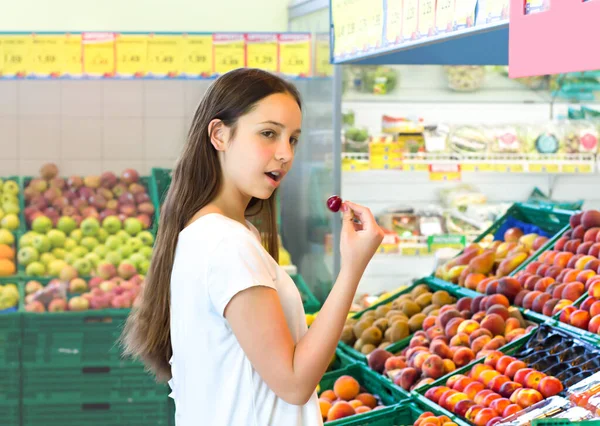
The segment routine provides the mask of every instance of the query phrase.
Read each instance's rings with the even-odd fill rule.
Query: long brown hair
[[[125,355],[142,360],[148,369],[156,375],[157,380],[163,382],[171,378],[170,359],[172,355],[170,328],[170,279],[179,234],[197,212],[212,201],[220,191],[222,180],[222,172],[217,153],[210,141],[207,128],[212,119],[220,119],[234,134],[237,120],[252,109],[261,100],[275,93],[290,93],[301,108],[300,94],[293,85],[270,73],[255,69],[238,69],[221,76],[210,86],[198,107],[188,134],[186,145],[173,170],[171,183],[160,211],[159,227],[150,267],[145,279],[145,285],[139,302],[129,315],[120,339]],[[274,258],[278,260],[278,236],[276,220],[276,196],[274,193],[268,200],[252,198],[245,213],[261,232],[264,246]]]

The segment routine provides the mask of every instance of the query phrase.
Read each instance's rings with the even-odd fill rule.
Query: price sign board
[[[184,34],[182,41],[183,65],[182,71],[185,76],[194,77],[210,77],[213,73],[213,39],[212,35],[206,35]]]
[[[150,34],[147,39],[147,73],[153,76],[164,77],[177,77],[182,71],[183,58],[182,57],[182,35],[176,34]]]
[[[399,44],[402,40],[402,28],[403,0],[388,0],[385,18],[386,22],[386,30],[385,41],[389,44]]]
[[[7,77],[11,77],[24,78],[31,69],[32,49],[32,35],[0,35],[0,75]]]
[[[144,34],[116,34],[115,48],[116,50],[116,75],[122,77],[143,77],[147,71],[147,47],[148,37]]]
[[[278,55],[279,51],[277,34],[246,34],[246,49],[247,67],[252,68],[259,68],[267,71],[274,72],[278,72],[279,59]]]
[[[311,74],[311,34],[279,34],[279,71],[287,76],[296,77],[309,77]]]
[[[245,55],[245,39],[243,34],[213,34],[214,69],[217,74],[223,74],[235,69],[244,67],[246,66]]]
[[[44,35],[32,34],[32,57],[30,63],[31,68],[28,74],[38,77],[51,77],[56,78],[61,75],[62,64],[65,60],[64,53],[65,38],[64,35]]]
[[[115,33],[83,33],[82,37],[83,51],[83,71],[85,75],[92,77],[112,77],[115,73]]]
[[[67,76],[73,78],[81,77],[83,73],[82,41],[82,34],[64,34],[63,55],[64,58],[60,72],[61,76]]]

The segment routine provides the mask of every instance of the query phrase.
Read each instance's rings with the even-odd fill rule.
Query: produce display
[[[8,283],[1,285],[0,283],[0,314],[11,312],[15,311],[18,305],[20,297],[18,288],[16,284],[12,283]]]
[[[319,396],[319,405],[324,422],[326,422],[365,413],[385,407],[378,398],[378,397],[367,392],[354,377],[347,375],[343,375],[336,380],[332,389],[323,390]]]
[[[10,231],[13,232],[19,229],[21,224],[18,216],[20,212],[19,201],[19,185],[14,179],[2,180],[0,178],[0,230],[2,230],[2,236],[5,236],[6,231]],[[6,243],[1,237],[0,239],[0,243]]]
[[[426,412],[421,414],[415,422],[413,426],[425,426],[429,425],[446,426],[457,426],[457,423],[452,422],[450,418],[444,415],[438,416],[434,415],[434,413],[430,412]]]

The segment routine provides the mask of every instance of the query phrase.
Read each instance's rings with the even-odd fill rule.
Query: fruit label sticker
[[[386,5],[386,12],[385,16],[386,22],[386,31],[385,40],[387,44],[396,44],[402,42],[402,22],[403,0],[387,0]]]
[[[183,75],[191,77],[210,77],[213,73],[213,54],[212,35],[198,35],[184,34],[181,42],[183,58],[182,71]]]
[[[419,10],[418,27],[418,37],[426,37],[434,35],[435,24],[436,4],[436,0],[419,0],[419,5],[418,12]]]
[[[243,34],[213,34],[213,47],[214,71],[218,74],[223,74],[235,69],[244,67],[246,66],[245,55],[245,40]]]
[[[38,77],[60,77],[61,63],[65,60],[64,55],[64,36],[60,35],[41,35],[33,34],[32,39],[32,53],[31,68],[28,74]]]
[[[477,2],[477,0],[456,0],[455,6],[454,23],[454,29],[458,30],[474,26],[475,22],[475,13]]]
[[[436,24],[436,31],[439,33],[451,32],[453,28],[454,15],[455,7],[455,0],[438,0],[436,8],[436,16],[435,20]]]
[[[110,77],[114,76],[115,70],[115,37],[114,33],[84,33],[82,37],[83,49],[83,71],[86,76],[93,77]]]
[[[60,62],[61,68],[59,72],[62,76],[77,77],[81,77],[83,72],[82,49],[82,34],[65,34],[64,37],[63,54],[64,60],[61,64]]]
[[[148,37],[144,34],[116,34],[115,48],[116,50],[116,74],[120,77],[142,77],[146,74],[147,68],[147,45]]]
[[[403,0],[403,13],[402,30],[403,40],[413,40],[417,38],[418,24],[418,14],[419,0]]]
[[[333,75],[333,69],[332,65],[330,61],[330,41],[329,34],[325,33],[323,34],[317,34],[316,37],[315,62],[315,67],[316,75],[321,77]]]
[[[165,35],[149,34],[147,44],[147,71],[149,75],[157,77],[175,77],[181,72],[182,64],[182,35]]]
[[[279,71],[283,74],[292,77],[309,77],[311,74],[311,34],[279,34]]]
[[[246,34],[246,49],[247,67],[252,68],[258,68],[272,72],[278,72],[278,42],[276,34]]]
[[[7,77],[13,77],[22,78],[26,76],[27,71],[31,68],[29,64],[31,58],[32,42],[31,36],[27,35],[0,35],[0,76]]]

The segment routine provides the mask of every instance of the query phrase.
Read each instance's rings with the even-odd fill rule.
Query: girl
[[[122,338],[126,354],[141,358],[160,381],[169,380],[175,402],[177,426],[248,426],[321,425],[322,419],[315,390],[333,355],[360,278],[384,235],[367,208],[348,202],[343,204],[343,227],[341,237],[342,269],[318,317],[307,331],[301,297],[292,280],[277,264],[277,232],[275,218],[275,192],[292,165],[301,127],[301,103],[296,87],[276,76],[256,69],[240,69],[224,75],[212,84],[197,109],[185,148],[173,171],[172,182],[161,211],[159,229],[150,269],[140,303],[128,318]],[[246,219],[258,215],[261,233]]]

